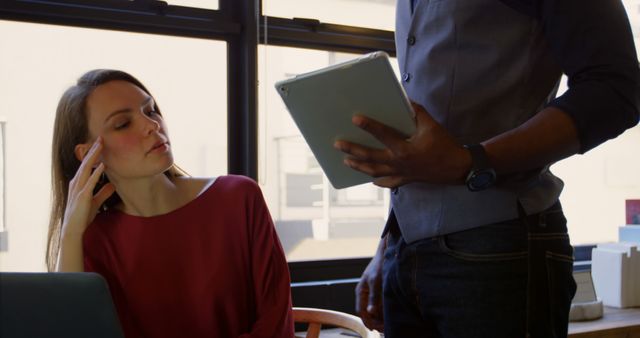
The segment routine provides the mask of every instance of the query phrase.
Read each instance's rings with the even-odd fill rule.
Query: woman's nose
[[[148,134],[158,131],[160,128],[160,123],[156,120],[144,114],[144,118],[145,122],[144,124],[145,128],[145,133]]]

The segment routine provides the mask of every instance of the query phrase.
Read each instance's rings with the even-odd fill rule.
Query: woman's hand
[[[88,225],[92,222],[96,215],[99,207],[115,192],[115,187],[110,183],[105,184],[94,196],[93,191],[100,177],[104,171],[104,164],[100,163],[96,166],[102,150],[102,139],[98,137],[83,159],[76,174],[69,184],[69,190],[62,228],[63,235],[82,236]]]

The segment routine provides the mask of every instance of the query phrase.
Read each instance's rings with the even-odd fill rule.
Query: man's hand
[[[356,295],[356,314],[360,316],[365,326],[372,330],[374,329],[384,333],[382,294],[382,269],[385,245],[385,239],[382,239],[374,256],[363,273],[355,291]]]
[[[352,120],[354,124],[371,134],[387,148],[381,149],[375,149],[342,140],[337,141],[333,146],[347,154],[344,161],[347,166],[376,178],[373,183],[379,186],[392,188],[416,181],[445,184],[462,184],[471,166],[471,158],[469,152],[456,142],[452,136],[420,105],[412,103],[415,114],[416,126],[415,134],[408,138],[396,130],[369,118],[359,115],[354,116]]]

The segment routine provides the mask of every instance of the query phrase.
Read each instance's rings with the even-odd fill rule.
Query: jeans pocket
[[[442,251],[449,255],[459,259],[474,261],[499,261],[519,259],[523,259],[527,257],[527,228],[518,220],[512,220],[488,225],[442,236],[439,239],[439,244]]]
[[[531,218],[529,224],[530,257],[529,264],[530,273],[529,294],[529,330],[532,338],[567,337],[568,318],[571,302],[576,291],[576,286],[573,276],[573,251],[566,228],[566,220],[559,205]]]

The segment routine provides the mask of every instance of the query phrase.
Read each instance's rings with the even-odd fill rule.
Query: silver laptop
[[[93,273],[22,273],[0,272],[0,338],[23,338],[55,337],[78,338],[82,337],[103,338],[120,338],[124,337],[106,282],[100,275]]]

